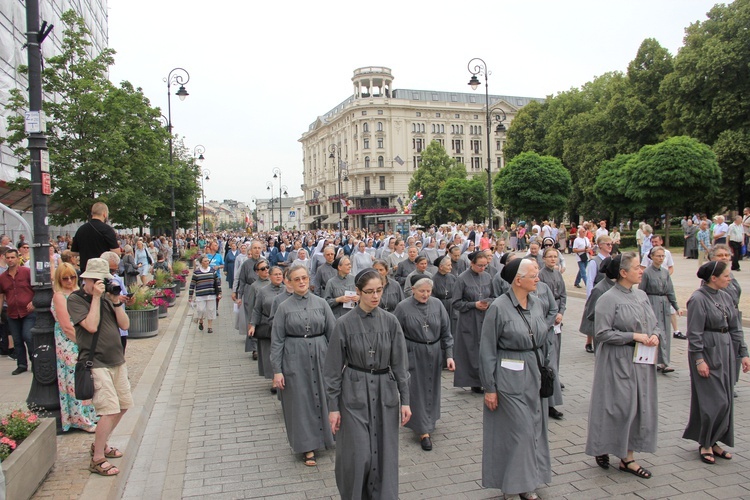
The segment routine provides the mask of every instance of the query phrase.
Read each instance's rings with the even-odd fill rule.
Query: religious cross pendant
[[[309,324],[307,324],[306,323],[305,328],[306,333],[309,333],[311,328]]]
[[[422,328],[426,331],[425,332],[430,328],[429,324],[425,321],[423,325],[422,324]]]
[[[374,357],[375,352],[377,352],[371,347],[369,351],[368,350],[370,357]]]

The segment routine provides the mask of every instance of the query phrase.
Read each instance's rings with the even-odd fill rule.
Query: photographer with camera
[[[120,473],[119,469],[106,460],[122,457],[122,452],[107,444],[108,439],[126,411],[133,403],[123,349],[120,338],[120,329],[127,330],[129,326],[129,319],[124,310],[120,286],[109,272],[110,266],[106,260],[99,258],[93,258],[88,261],[85,271],[81,276],[83,283],[82,289],[71,294],[68,300],[68,310],[71,321],[75,326],[77,343],[79,347],[79,358],[93,361],[94,392],[93,404],[100,418],[96,428],[95,441],[91,448],[92,459],[89,465],[90,471],[103,476],[112,476]],[[95,351],[91,352],[95,341]]]
[[[128,294],[128,290],[125,284],[123,277],[119,276],[118,271],[121,258],[116,253],[108,251],[101,254],[100,258],[101,258],[108,262],[110,273],[112,276],[112,287],[120,286],[119,294],[124,302],[126,306],[131,306],[135,300],[132,294]],[[128,336],[128,330],[120,328],[121,341],[124,353],[126,348]]]

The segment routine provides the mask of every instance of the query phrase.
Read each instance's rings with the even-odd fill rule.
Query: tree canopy
[[[438,194],[448,179],[466,179],[467,173],[464,165],[456,162],[453,158],[449,156],[444,147],[438,141],[432,141],[421,153],[421,164],[412,177],[408,186],[410,196],[420,190],[423,196],[415,206],[413,212],[416,216],[417,221],[423,224],[438,224],[450,220],[448,209],[438,201]]]
[[[485,219],[487,214],[487,190],[486,183],[481,178],[477,177],[469,179],[464,179],[454,177],[447,179],[439,191],[437,200],[440,206],[447,207],[448,214],[450,220],[459,221],[475,220],[476,221]]]
[[[504,208],[513,216],[527,216],[539,219],[554,215],[561,216],[571,191],[571,179],[570,174],[564,167],[559,159],[551,156],[544,156],[531,152],[527,152],[519,155],[509,163],[496,175],[494,183],[495,194]]]

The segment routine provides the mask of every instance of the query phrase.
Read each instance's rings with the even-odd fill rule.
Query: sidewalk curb
[[[187,293],[184,293],[176,307],[175,315],[159,343],[132,393],[134,405],[127,411],[111,436],[110,442],[123,451],[123,457],[113,462],[121,472],[113,478],[91,474],[80,497],[81,500],[116,500],[122,497],[151,413],[176,346],[181,334],[184,323],[189,320],[187,313]]]

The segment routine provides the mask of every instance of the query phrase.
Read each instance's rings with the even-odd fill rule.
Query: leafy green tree
[[[572,183],[570,174],[559,159],[551,156],[544,156],[531,152],[526,152],[519,155],[510,162],[496,176],[494,183],[495,194],[504,208],[514,216],[524,216],[533,217],[539,220],[547,216],[558,216],[564,214]]]
[[[625,193],[627,197],[650,206],[659,207],[666,215],[666,233],[665,244],[669,245],[669,228],[670,214],[681,210],[686,206],[697,206],[707,199],[716,196],[722,181],[722,175],[714,153],[708,146],[691,137],[677,136],[655,145],[645,146],[641,149],[636,158],[626,164],[628,181]]]
[[[596,181],[594,185],[594,193],[602,206],[612,212],[612,220],[617,221],[617,214],[643,210],[645,207],[626,196],[629,180],[630,170],[629,165],[636,161],[638,156],[635,152],[630,154],[619,154],[611,160],[604,161],[598,170]]]
[[[45,91],[57,98],[44,101],[44,110],[47,117],[47,130],[53,193],[50,201],[60,209],[49,217],[53,223],[64,224],[86,219],[95,198],[108,204],[113,223],[125,227],[142,227],[154,223],[159,212],[168,212],[171,205],[170,187],[177,170],[168,166],[168,132],[160,122],[160,110],[152,107],[140,89],[136,89],[128,81],[115,86],[108,79],[108,68],[114,61],[114,51],[108,48],[92,56],[90,35],[81,18],[69,10],[61,18],[65,26],[60,54],[47,59],[42,75]],[[9,121],[7,142],[20,160],[19,171],[28,170],[28,153],[25,148],[26,137],[23,124],[23,112],[27,107],[25,96],[19,90],[13,90],[7,107],[18,112]],[[13,184],[16,188],[28,188],[28,179],[22,177]]]
[[[532,101],[520,109],[511,123],[507,133],[505,145],[503,151],[506,161],[510,161],[516,156],[523,152],[532,151],[542,153],[545,147],[545,132],[540,119],[548,107],[547,103],[541,103],[537,101]]]
[[[470,179],[461,179],[456,177],[447,179],[439,191],[437,200],[440,206],[447,208],[450,219],[455,221],[480,220],[484,220],[487,214],[486,210],[487,202],[487,190],[486,183],[479,177],[474,177]]]
[[[408,187],[410,196],[420,190],[423,196],[415,206],[413,211],[418,222],[426,225],[431,224],[438,224],[449,220],[448,208],[438,203],[438,195],[445,182],[450,178],[465,179],[467,174],[464,164],[459,164],[450,156],[439,142],[433,140],[421,153],[421,164],[412,177]]]
[[[722,197],[730,199],[738,210],[742,210],[750,193],[748,182],[750,178],[750,151],[747,147],[747,138],[750,133],[750,102],[747,98],[750,90],[750,0],[736,0],[732,3],[715,5],[707,14],[707,20],[695,23],[687,28],[683,46],[674,60],[674,71],[666,77],[662,88],[666,118],[664,126],[669,135],[688,135],[714,147],[719,155],[720,165],[727,181],[723,185]]]

